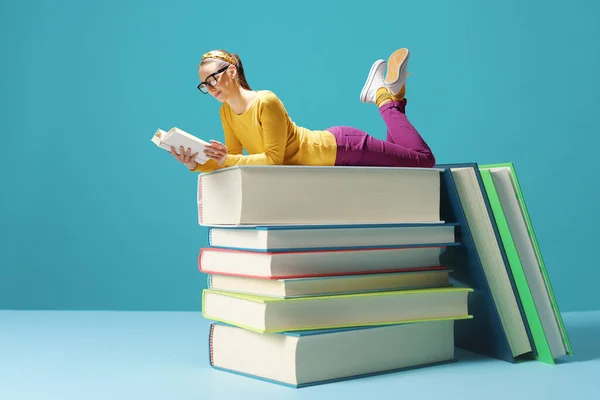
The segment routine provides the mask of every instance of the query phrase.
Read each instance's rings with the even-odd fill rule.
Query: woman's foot
[[[379,107],[380,107],[390,102],[395,100],[394,96],[391,95],[391,94],[386,87],[383,86],[376,90],[375,104]]]
[[[388,69],[384,81],[384,83],[392,95],[400,97],[403,99],[404,95],[407,72],[407,67],[410,55],[410,52],[405,48],[397,50],[390,55],[387,64]]]
[[[386,69],[386,60],[381,59],[374,62],[370,69],[367,79],[362,89],[360,96],[360,101],[366,103],[377,104],[377,93],[378,89],[384,87],[384,77]]]
[[[403,85],[398,93],[394,95],[392,93],[393,100],[400,102],[404,100],[405,96],[406,89],[406,85]]]

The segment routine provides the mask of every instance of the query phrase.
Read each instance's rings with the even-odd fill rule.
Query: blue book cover
[[[210,228],[215,228],[237,230],[250,230],[254,229],[259,230],[295,230],[299,229],[303,230],[312,229],[325,229],[372,228],[386,228],[409,227],[425,227],[448,226],[455,226],[458,224],[444,221],[437,221],[439,222],[423,223],[393,223],[385,224],[381,223],[373,224],[293,224],[265,225],[204,225]]]
[[[329,246],[291,247],[267,248],[254,247],[226,246],[216,245],[213,241],[213,230],[220,229],[234,231],[288,231],[292,230],[299,231],[317,230],[322,231],[331,230],[376,229],[430,228],[434,229],[438,227],[455,227],[459,224],[455,222],[438,221],[440,222],[424,223],[354,224],[338,224],[334,225],[326,224],[321,225],[317,224],[307,224],[257,225],[234,225],[208,226],[208,243],[209,247],[225,249],[270,253],[281,252],[294,252],[320,250],[326,250],[331,251],[349,249],[376,249],[395,248],[426,247],[430,246],[437,247],[443,247],[457,245],[457,242],[429,243],[397,244],[388,244]]]
[[[484,188],[477,164],[473,163],[439,165],[445,169],[441,176],[441,215],[444,220],[460,223],[456,230],[457,240],[461,246],[446,249],[440,258],[443,264],[453,269],[453,279],[475,290],[470,294],[469,305],[469,311],[473,316],[472,320],[456,321],[455,325],[457,346],[466,350],[513,363],[521,357],[513,357],[505,332],[486,277],[457,192],[450,168],[466,167],[474,169],[494,232],[507,272],[527,333],[534,355],[535,348],[529,326],[526,322],[524,309],[517,292],[516,287],[499,234]]]

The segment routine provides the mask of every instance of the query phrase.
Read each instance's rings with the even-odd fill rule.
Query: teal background
[[[216,100],[198,93],[196,68],[203,52],[221,47],[241,55],[249,82],[254,89],[271,89],[282,98],[295,123],[321,130],[332,125],[353,125],[384,139],[386,130],[375,106],[360,103],[359,94],[372,62],[400,47],[411,48],[407,95],[409,117],[431,146],[439,162],[515,162],[558,301],[563,311],[600,309],[600,299],[596,287],[600,274],[596,258],[599,188],[595,160],[598,144],[600,3],[593,1],[461,1],[361,2],[304,0],[300,2],[258,1],[203,2],[199,1],[9,1],[0,3],[0,77],[0,115],[2,120],[0,226],[0,309],[36,309],[200,310],[205,277],[197,271],[198,248],[207,244],[206,231],[196,223],[196,176],[149,141],[155,129],[178,126],[204,138],[223,139]]]

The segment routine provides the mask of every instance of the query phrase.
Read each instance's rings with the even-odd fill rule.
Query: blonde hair
[[[208,63],[209,62],[220,61],[223,66],[225,62],[226,63],[233,65],[236,67],[238,73],[237,75],[240,86],[247,90],[251,90],[251,89],[246,79],[243,67],[241,60],[237,54],[230,53],[226,51],[221,49],[217,49],[204,54],[201,61],[199,67]]]

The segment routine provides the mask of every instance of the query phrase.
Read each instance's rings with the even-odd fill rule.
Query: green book
[[[385,325],[434,321],[467,319],[472,318],[468,311],[468,294],[474,290],[470,288],[448,287],[440,288],[417,289],[310,297],[290,298],[286,299],[235,293],[212,289],[203,290],[202,313],[205,318],[261,333],[273,333],[278,332]]]
[[[515,282],[519,296],[523,305],[527,321],[530,327],[537,353],[536,359],[550,364],[554,364],[554,360],[537,310],[533,296],[530,289],[515,245],[507,222],[502,207],[500,200],[496,191],[490,171],[486,170],[481,170],[481,176],[500,235]]]
[[[537,351],[537,360],[554,365],[554,360],[560,356],[573,354],[570,343],[552,288],[550,281],[517,177],[513,163],[479,165],[485,186],[509,261],[531,330]]]

